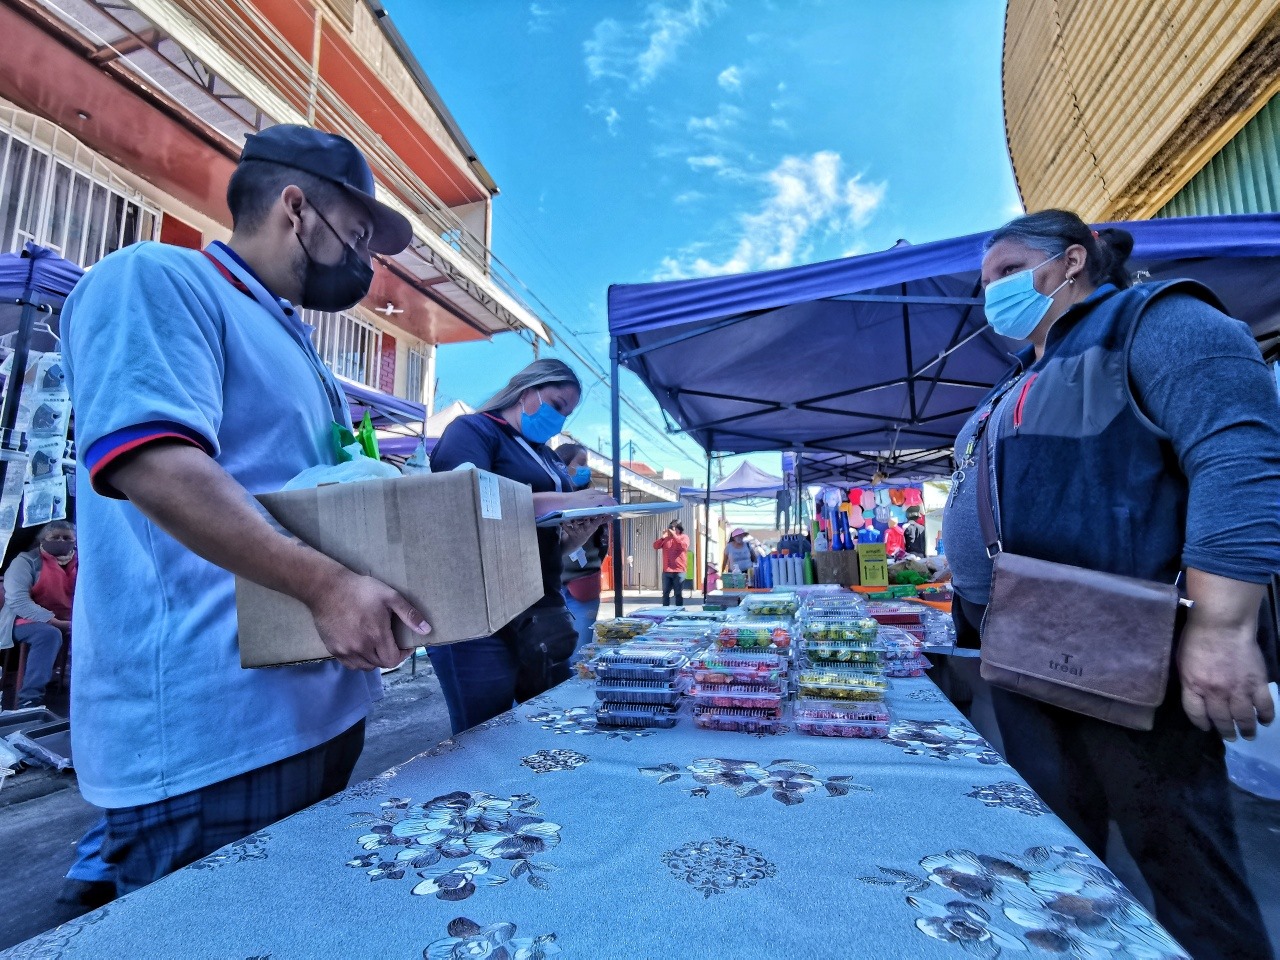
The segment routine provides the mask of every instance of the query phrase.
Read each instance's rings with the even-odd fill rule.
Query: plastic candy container
[[[598,655],[595,662],[596,675],[604,680],[621,679],[635,679],[669,681],[676,680],[688,659],[678,651],[657,649],[645,647],[637,649],[637,644],[629,644]]]
[[[917,637],[900,628],[892,626],[884,626],[880,628],[878,640],[885,652],[885,660],[911,659],[917,656],[922,648],[922,641]]]
[[[598,621],[594,626],[594,630],[597,641],[603,643],[620,643],[634,638],[651,630],[654,625],[653,621],[637,618],[618,618]]]
[[[729,652],[711,652],[690,661],[689,669],[696,683],[703,686],[738,684],[753,684],[781,689],[781,683],[787,672],[787,664],[784,658],[775,654],[761,653],[739,655]]]
[[[849,593],[823,594],[807,597],[802,608],[803,613],[815,615],[831,614],[839,616],[864,616],[866,603],[860,596]]]
[[[745,684],[711,684],[706,686],[696,685],[689,689],[689,696],[696,706],[723,708],[750,708],[776,711],[777,718],[781,718],[784,698],[784,694],[780,689],[770,690],[761,686]]]
[[[598,705],[595,716],[597,725],[603,727],[639,727],[670,728],[676,725],[679,713],[678,708],[673,706],[614,703],[607,702]]]
[[[882,624],[901,626],[922,624],[924,608],[913,603],[897,601],[872,601],[867,604],[866,615]]]
[[[795,709],[796,729],[801,733],[817,736],[854,738],[881,738],[888,736],[890,720],[887,710],[881,705],[876,704],[854,707],[831,701],[799,701]]]
[[[598,678],[595,690],[597,699],[613,703],[675,706],[688,688],[688,682],[683,677],[672,680],[625,679],[612,675],[598,673]]]
[[[889,683],[882,677],[854,671],[841,671],[815,668],[801,672],[797,678],[798,694],[803,698],[872,702],[883,702]]]
[[[694,707],[694,723],[700,728],[723,731],[753,733],[778,733],[783,731],[782,718],[771,709],[739,708]]]
[[[743,598],[740,607],[745,614],[750,617],[785,618],[793,617],[799,609],[799,597],[794,593],[775,593],[750,595]]]
[[[671,614],[664,619],[664,624],[673,624],[702,623],[713,624],[724,620],[726,615],[723,611],[697,611],[681,609]]]
[[[868,643],[876,640],[879,630],[879,623],[873,619],[857,617],[845,617],[827,614],[818,615],[806,614],[801,617],[799,631],[801,636],[809,640],[822,641],[860,641]]]
[[[777,651],[789,649],[791,644],[791,630],[789,623],[779,620],[772,621],[738,620],[724,623],[716,634],[716,645],[722,649],[763,650]]]
[[[917,654],[910,658],[887,661],[884,666],[884,676],[892,678],[915,678],[923,676],[930,667],[929,663],[924,657]]]
[[[805,657],[812,662],[862,665],[868,668],[879,668],[885,659],[884,651],[876,645],[856,640],[837,640],[825,641],[801,639],[798,643],[798,648]]]
[[[634,610],[629,614],[629,618],[642,619],[653,621],[655,623],[662,623],[676,612],[678,608],[664,607],[651,607]]]

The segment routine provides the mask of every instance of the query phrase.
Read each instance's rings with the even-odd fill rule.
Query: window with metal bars
[[[18,252],[28,240],[52,249],[82,267],[90,267],[111,252],[138,241],[158,238],[162,212],[113,174],[100,157],[54,125],[12,108],[0,111],[0,252]]]
[[[429,344],[422,344],[418,346],[409,348],[407,357],[405,394],[407,399],[417,402],[425,402],[428,388],[427,378],[429,371],[428,353],[431,348]]]
[[[314,327],[313,339],[321,359],[339,376],[378,389],[382,333],[377,326],[353,313],[324,313],[312,310],[302,310],[302,320]]]

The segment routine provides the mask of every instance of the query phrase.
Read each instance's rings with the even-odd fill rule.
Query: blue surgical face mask
[[[582,466],[575,469],[572,475],[572,480],[577,488],[583,489],[590,485],[592,478],[592,474],[591,469],[587,466]]]
[[[538,390],[539,406],[532,415],[521,411],[521,431],[524,437],[532,442],[540,444],[546,443],[563,429],[566,417],[549,404],[544,403]]]
[[[1034,273],[1041,267],[1059,258],[1060,254],[1045,260],[1037,266],[999,279],[987,285],[985,293],[985,312],[988,322],[998,334],[1016,340],[1026,340],[1042,321],[1053,303],[1052,297],[1070,281],[1066,280],[1049,295],[1042,294],[1034,287]]]

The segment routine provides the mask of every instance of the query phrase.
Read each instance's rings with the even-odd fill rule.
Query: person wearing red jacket
[[[683,591],[687,568],[687,555],[690,542],[681,522],[673,521],[662,535],[653,543],[653,549],[662,551],[663,565],[663,606],[669,606],[672,592],[675,596],[675,606],[683,607]]]

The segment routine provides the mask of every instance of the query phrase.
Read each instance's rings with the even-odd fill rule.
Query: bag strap
[[[984,542],[987,549],[988,557],[992,559],[1003,550],[999,533],[998,498],[998,488],[993,499],[992,492],[995,482],[991,475],[990,462],[992,451],[991,431],[987,429],[988,421],[996,415],[997,402],[984,417],[978,428],[983,434],[979,448],[977,480],[978,486],[977,495],[978,515]]]

